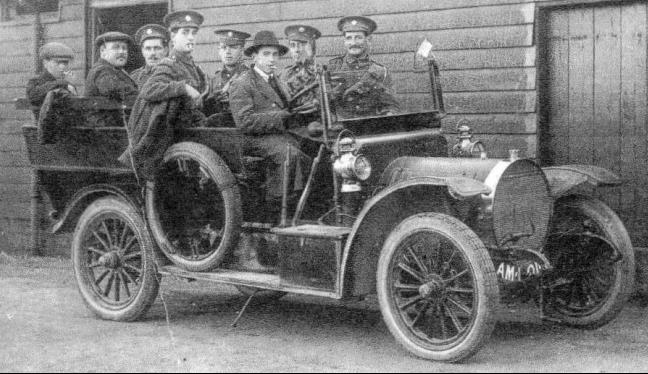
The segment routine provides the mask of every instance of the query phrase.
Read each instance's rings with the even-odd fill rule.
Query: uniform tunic
[[[153,68],[154,66],[145,65],[131,72],[130,76],[140,89],[152,74],[153,72]]]
[[[341,56],[330,60],[328,66],[333,77],[337,73],[346,80],[337,91],[337,96],[333,98],[338,115],[344,118],[381,115],[388,112],[397,113],[399,109],[399,103],[394,99],[391,77],[386,67],[375,62],[366,54],[357,58],[347,55]]]
[[[86,79],[85,94],[86,97],[93,97],[100,96],[121,102],[132,103],[138,93],[138,88],[136,82],[122,69],[112,65],[104,59],[99,59],[90,70]],[[119,126],[123,125],[123,120],[121,111],[117,110],[114,111],[102,110],[90,114],[88,117],[89,122],[97,126]]]
[[[47,93],[55,89],[63,89],[68,90],[68,86],[72,86],[66,79],[57,79],[46,70],[38,76],[30,79],[27,84],[26,93],[29,100],[32,106],[40,108],[44,100]],[[37,109],[34,109],[34,115],[38,118],[39,113]],[[74,91],[73,94],[77,94]]]
[[[314,62],[308,63],[298,63],[290,65],[282,70],[279,76],[281,81],[285,86],[288,94],[291,99],[298,93],[306,87],[310,86],[317,81],[316,68]],[[312,87],[311,89],[294,100],[291,107],[297,107],[318,100],[317,87]]]
[[[229,95],[231,88],[231,81],[239,77],[241,73],[249,69],[244,63],[240,62],[230,68],[225,66],[221,69],[216,71],[214,76],[211,80],[210,93],[205,102],[204,110],[207,115],[218,113],[230,112],[229,103]],[[222,91],[225,87],[225,92]]]

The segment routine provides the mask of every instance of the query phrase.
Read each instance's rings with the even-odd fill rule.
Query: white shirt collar
[[[264,72],[259,68],[258,68],[255,64],[254,69],[267,83],[269,81],[270,75]]]

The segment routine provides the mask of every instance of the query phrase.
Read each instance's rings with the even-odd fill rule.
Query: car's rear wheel
[[[546,316],[572,326],[584,328],[596,328],[606,324],[618,315],[633,289],[635,270],[634,250],[629,236],[623,224],[616,214],[605,204],[598,200],[582,196],[572,196],[559,200],[556,204],[551,224],[551,231],[544,251],[555,269],[544,278],[543,310]]]
[[[157,270],[154,261],[154,245],[141,216],[136,208],[122,199],[115,197],[103,197],[90,204],[80,217],[75,230],[72,242],[72,261],[78,287],[83,300],[90,310],[101,318],[120,321],[132,321],[144,315],[156,298],[159,286]]]
[[[423,213],[409,217],[399,224],[389,235],[383,246],[377,268],[377,291],[380,307],[385,323],[398,342],[415,355],[426,359],[455,362],[469,357],[477,352],[489,337],[494,327],[494,313],[499,301],[499,291],[494,268],[485,246],[473,231],[454,217],[437,213]]]

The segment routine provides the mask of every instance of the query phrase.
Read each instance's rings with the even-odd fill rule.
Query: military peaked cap
[[[222,29],[220,30],[216,30],[213,32],[217,35],[218,41],[227,45],[244,45],[247,38],[249,38],[251,35],[247,33],[239,31],[227,29]]]
[[[272,31],[263,30],[256,33],[252,45],[245,49],[244,53],[246,56],[250,56],[258,51],[259,48],[266,46],[270,46],[278,48],[280,55],[284,55],[288,52],[289,48],[279,43],[275,35]]]
[[[305,25],[291,25],[286,27],[284,31],[289,40],[295,40],[305,42],[307,42],[318,39],[321,35],[320,31],[313,27]]]
[[[122,41],[134,46],[134,42],[131,36],[123,33],[114,31],[110,31],[100,35],[95,39],[95,47],[99,47],[107,42],[116,41]]]
[[[191,10],[181,10],[183,11],[178,11],[167,14],[163,19],[164,24],[166,25],[168,29],[172,31],[181,28],[200,28],[204,20],[203,15],[195,11]]]
[[[68,59],[72,60],[74,57],[74,52],[71,48],[66,45],[62,43],[56,42],[51,42],[42,46],[39,51],[39,57],[42,61],[42,59],[58,58],[64,59]]]
[[[150,39],[161,39],[166,42],[169,38],[167,29],[163,26],[158,24],[147,24],[138,29],[135,35],[135,41],[141,45],[145,40]]]
[[[348,16],[350,17],[345,17],[339,20],[338,25],[338,29],[343,32],[356,31],[362,31],[369,35],[373,33],[377,29],[377,24],[372,20],[366,17],[360,16]]]

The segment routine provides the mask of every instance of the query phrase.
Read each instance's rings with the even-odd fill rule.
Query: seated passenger
[[[135,41],[139,43],[141,53],[145,61],[145,65],[133,71],[130,75],[140,89],[150,76],[152,75],[153,69],[164,57],[167,57],[169,51],[168,46],[168,32],[164,26],[155,24],[148,24],[138,29],[135,35]]]
[[[132,102],[138,93],[138,86],[123,68],[128,60],[129,47],[133,45],[132,38],[128,35],[118,32],[108,32],[96,37],[95,46],[100,51],[100,58],[89,71],[86,79],[85,92],[85,97],[104,97],[121,102]],[[89,114],[88,119],[89,124],[97,126],[122,126],[124,120],[122,110],[100,110]]]
[[[261,31],[256,34],[252,45],[245,50],[245,55],[253,57],[254,63],[253,67],[242,73],[238,80],[233,81],[230,94],[230,105],[236,126],[248,135],[243,144],[245,154],[264,158],[267,162],[266,181],[266,199],[269,209],[280,207],[279,202],[282,196],[282,182],[284,163],[289,151],[292,180],[289,187],[289,194],[303,189],[303,171],[307,169],[311,159],[299,149],[298,142],[287,132],[292,114],[288,109],[287,94],[281,89],[274,74],[280,57],[287,52],[288,48],[280,44],[272,31]]]
[[[33,110],[36,119],[38,119],[39,113],[39,109],[43,103],[48,92],[58,89],[62,90],[72,95],[77,95],[76,89],[69,81],[71,75],[70,70],[70,64],[74,57],[74,53],[72,49],[64,44],[55,42],[50,42],[41,47],[38,57],[42,60],[44,71],[38,76],[30,79],[27,84],[26,93],[31,105],[38,108]]]
[[[140,175],[147,180],[153,180],[157,168],[166,150],[174,141],[174,131],[178,128],[195,126],[204,123],[205,117],[199,109],[203,95],[200,93],[206,90],[205,74],[193,61],[192,54],[195,44],[195,38],[204,17],[199,13],[194,11],[177,11],[164,16],[164,23],[168,27],[173,48],[169,57],[165,58],[153,69],[153,73],[143,86],[135,102],[128,124],[129,147],[120,157],[120,161],[129,166],[133,165]]]
[[[346,118],[392,114],[396,114],[399,110],[399,106],[393,95],[391,78],[387,68],[373,61],[368,54],[370,38],[377,26],[374,21],[365,17],[353,16],[342,18],[338,23],[338,28],[343,34],[346,51],[345,55],[331,59],[328,66],[333,77],[337,72],[344,80],[343,85],[336,90],[338,95],[334,98],[337,114],[341,117]]]
[[[232,81],[240,76],[241,73],[249,69],[243,61],[243,49],[245,42],[251,35],[246,33],[234,30],[216,30],[215,33],[219,40],[218,54],[223,65],[222,69],[216,71],[214,76],[211,81],[210,89],[210,93],[205,102],[204,111],[206,115],[210,115],[220,113],[230,112],[229,103],[229,94]]]

